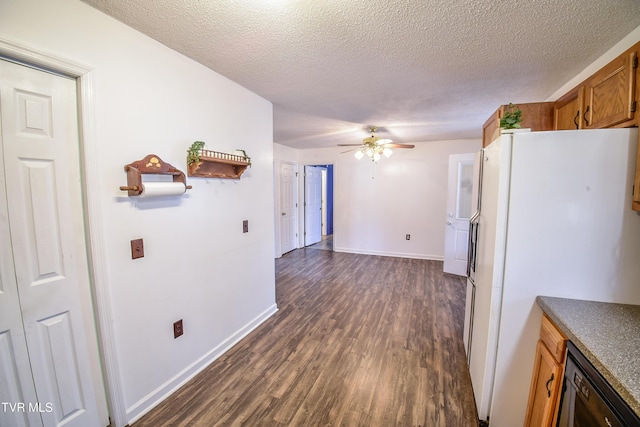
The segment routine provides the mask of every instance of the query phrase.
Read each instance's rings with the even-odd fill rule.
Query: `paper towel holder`
[[[172,176],[174,182],[180,182],[184,184],[186,189],[190,189],[193,187],[186,184],[186,177],[184,173],[168,163],[161,160],[160,157],[154,154],[149,154],[144,158],[126,165],[124,167],[125,172],[127,172],[127,186],[121,186],[120,191],[128,191],[128,196],[139,196],[143,192],[142,175],[146,174],[163,175],[168,175]]]

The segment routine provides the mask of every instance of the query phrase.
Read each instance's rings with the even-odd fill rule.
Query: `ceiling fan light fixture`
[[[411,144],[397,144],[393,143],[393,140],[386,138],[382,138],[375,136],[376,127],[370,127],[371,136],[364,138],[361,145],[357,144],[337,144],[340,146],[350,146],[359,145],[359,149],[354,153],[354,157],[359,160],[366,156],[369,159],[376,163],[383,157],[389,158],[393,153],[392,149],[388,146],[395,148],[414,148],[415,146]]]

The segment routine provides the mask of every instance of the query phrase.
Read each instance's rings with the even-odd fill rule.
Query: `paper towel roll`
[[[166,196],[170,196],[181,195],[185,193],[186,189],[184,183],[178,182],[148,182],[142,184],[142,192],[139,197],[142,198],[148,198]]]

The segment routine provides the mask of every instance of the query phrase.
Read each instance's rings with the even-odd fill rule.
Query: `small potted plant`
[[[204,147],[205,143],[201,141],[195,141],[190,147],[187,151],[187,165],[190,166],[196,164],[200,161],[200,150]]]
[[[500,129],[520,129],[521,127],[520,123],[522,122],[522,111],[514,104],[510,103],[505,109],[503,114],[500,120]]]

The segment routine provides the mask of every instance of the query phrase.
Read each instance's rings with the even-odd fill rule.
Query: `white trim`
[[[365,250],[355,249],[336,247],[334,245],[334,252],[338,252],[368,255],[395,257],[417,259],[429,260],[436,261],[444,261],[444,257],[441,255],[430,255],[410,253],[392,252],[379,251],[371,250]]]
[[[274,240],[275,244],[274,251],[275,258],[280,258],[282,255],[281,232],[280,216],[279,212],[281,212],[281,195],[280,186],[281,178],[280,169],[282,161],[274,158],[274,165],[273,169],[274,177]]]
[[[0,38],[0,56],[8,60],[33,66],[74,78],[79,84],[78,107],[81,130],[80,142],[82,147],[83,189],[85,199],[87,243],[92,286],[95,297],[95,314],[100,342],[104,379],[107,391],[109,416],[114,427],[123,427],[127,424],[115,340],[112,317],[112,303],[103,248],[105,247],[99,191],[87,191],[87,189],[99,188],[98,160],[94,123],[94,114],[92,74],[91,67],[67,59],[54,54],[38,50],[20,43]]]
[[[278,305],[274,304],[268,308],[210,351],[160,386],[142,398],[127,410],[127,414],[131,423],[134,423],[160,403],[212,363],[278,311]]]

